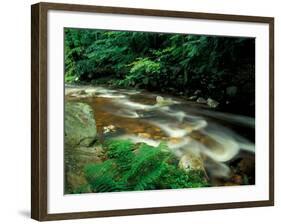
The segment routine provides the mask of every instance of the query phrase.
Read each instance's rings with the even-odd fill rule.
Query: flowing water
[[[204,161],[204,168],[213,185],[232,185],[241,184],[242,172],[246,172],[248,184],[254,184],[255,148],[254,142],[255,134],[255,122],[254,118],[244,116],[218,112],[209,108],[205,105],[168,95],[152,93],[143,90],[125,89],[114,89],[98,86],[66,86],[66,100],[85,102],[91,105],[94,111],[98,134],[100,141],[107,139],[129,139],[135,143],[144,142],[149,145],[156,146],[165,141],[172,152],[180,159],[187,153],[191,152],[202,157]]]

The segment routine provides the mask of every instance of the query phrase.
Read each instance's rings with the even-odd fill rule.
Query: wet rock
[[[85,164],[93,163],[98,164],[96,163],[101,163],[103,158],[105,157],[104,151],[103,151],[102,147],[94,145],[95,146],[89,147],[79,147],[75,149],[75,153],[71,154],[74,155],[76,158],[76,165],[81,168],[82,168],[86,165]]]
[[[79,95],[86,95],[88,93],[84,90],[80,90],[76,93]]]
[[[97,135],[96,124],[95,120],[93,116],[93,112],[91,108],[88,104],[75,102],[67,102],[65,105],[65,144],[72,146],[90,146],[96,139]]]
[[[219,104],[219,102],[217,102],[217,101],[210,98],[208,98],[207,101],[207,105],[211,108],[217,108]]]
[[[155,135],[154,134],[153,139],[158,140],[162,139],[161,140],[164,138],[161,136]]]
[[[92,97],[96,96],[96,90],[94,89],[89,89],[85,91],[85,94],[90,97]]]
[[[148,133],[139,133],[138,136],[142,138],[151,138],[151,135]]]
[[[84,176],[84,172],[83,172],[85,165],[90,164],[98,164],[103,162],[106,158],[106,154],[101,144],[95,143],[94,145],[89,147],[81,146],[76,147],[65,145],[64,154],[64,161],[65,173],[66,177],[65,182],[65,193],[71,193],[75,192],[82,187],[87,186],[87,182]],[[83,189],[83,192],[88,192],[88,189]]]
[[[65,95],[68,96],[72,94],[77,91],[77,90],[70,88],[66,88],[65,86]]]
[[[115,132],[116,131],[116,127],[114,125],[111,125],[103,127],[103,132],[104,134],[112,132]]]
[[[156,104],[159,106],[168,106],[174,104],[174,101],[173,100],[169,98],[165,98],[161,96],[157,96],[156,99]]]
[[[66,91],[65,95],[66,94],[68,96],[79,98],[85,98],[89,96],[85,90],[77,89],[71,89],[73,90]]]
[[[175,88],[171,87],[167,89],[170,90],[172,92],[177,92],[177,90]]]
[[[199,95],[203,92],[200,90],[196,90],[194,93],[194,95],[198,96]]]
[[[67,89],[66,87],[65,95],[68,96],[74,97],[76,98],[80,98],[95,97],[96,95],[97,90],[95,89]]]
[[[196,102],[199,103],[204,104],[208,102],[204,99],[205,98],[199,97]]]
[[[169,143],[172,144],[178,144],[182,142],[182,138],[171,137],[170,139],[169,137]]]
[[[197,96],[191,96],[187,99],[192,100],[196,100],[197,98]]]
[[[200,170],[204,171],[204,164],[203,160],[201,156],[195,153],[191,152],[188,152],[182,156],[179,162],[179,167],[188,171],[191,170]]]
[[[165,100],[164,99],[162,96],[156,96],[156,103],[161,103]]]

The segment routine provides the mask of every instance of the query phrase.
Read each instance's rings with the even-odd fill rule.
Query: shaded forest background
[[[212,36],[136,32],[92,30],[85,29],[65,28],[65,83],[94,84],[102,84],[116,87],[137,88],[146,89],[150,91],[163,92],[189,98],[195,97],[211,98],[219,102],[218,110],[254,116],[255,110],[255,38],[240,38]]]

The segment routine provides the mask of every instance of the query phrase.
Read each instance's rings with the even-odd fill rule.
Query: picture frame
[[[112,7],[68,4],[48,3],[44,2],[35,4],[31,6],[31,92],[31,132],[32,136],[31,143],[31,217],[39,221],[103,217],[180,212],[236,208],[258,207],[263,206],[274,206],[274,18],[270,17],[250,16],[215,14],[199,12],[170,11],[164,10]],[[265,199],[257,199],[245,200],[242,198],[236,201],[205,203],[205,202],[189,204],[176,205],[167,203],[162,206],[156,206],[148,203],[144,206],[123,208],[92,210],[86,208],[80,211],[66,207],[58,212],[50,212],[50,187],[54,182],[50,177],[50,167],[56,170],[57,163],[53,159],[50,147],[54,146],[50,141],[50,135],[52,135],[49,128],[50,119],[50,106],[55,96],[50,96],[50,92],[61,93],[59,103],[63,102],[63,87],[59,90],[55,89],[59,86],[54,84],[54,80],[50,81],[50,71],[55,71],[49,66],[52,66],[49,49],[51,46],[50,30],[55,18],[56,23],[60,23],[59,18],[65,19],[61,14],[71,14],[88,16],[92,14],[100,14],[104,17],[117,15],[127,17],[137,17],[141,21],[148,18],[163,19],[168,21],[177,19],[182,20],[190,20],[208,22],[224,22],[225,26],[236,23],[240,25],[242,30],[242,24],[251,24],[254,26],[265,26],[260,30],[266,30],[268,34],[263,34],[266,38],[260,38],[261,42],[265,41],[268,57],[268,64],[265,64],[268,75],[265,78],[268,84],[265,88],[268,104],[265,108],[266,115],[256,112],[260,119],[264,118],[266,126],[265,134],[268,144],[263,146],[266,150],[266,158],[263,165],[267,167],[266,178],[264,186]],[[54,18],[50,18],[50,12],[57,12],[62,13]],[[57,74],[63,78],[62,70],[57,69]],[[56,150],[64,151],[62,149],[56,148]],[[256,96],[256,101],[261,100]],[[131,193],[133,198],[136,193]],[[60,57],[64,57],[62,51]],[[64,198],[69,196],[61,195]],[[129,27],[124,27],[125,31]],[[63,117],[63,113],[61,115],[57,117]],[[155,194],[151,191],[150,195]],[[74,201],[78,198],[73,197]],[[60,41],[64,38],[62,35]],[[53,38],[52,41],[57,40]],[[101,200],[97,198],[94,200]]]

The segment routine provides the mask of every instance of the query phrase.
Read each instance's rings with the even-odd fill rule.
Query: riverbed
[[[217,110],[210,108],[206,105],[191,101],[187,99],[173,96],[168,94],[149,92],[145,90],[131,89],[116,89],[103,86],[66,86],[65,93],[65,100],[83,102],[89,104],[93,110],[96,123],[99,141],[102,142],[108,139],[129,139],[135,143],[143,142],[152,146],[158,146],[161,142],[165,142],[173,154],[180,159],[190,152],[201,157],[204,162],[204,168],[212,186],[255,184],[255,119],[251,117],[227,113],[223,113]]]

